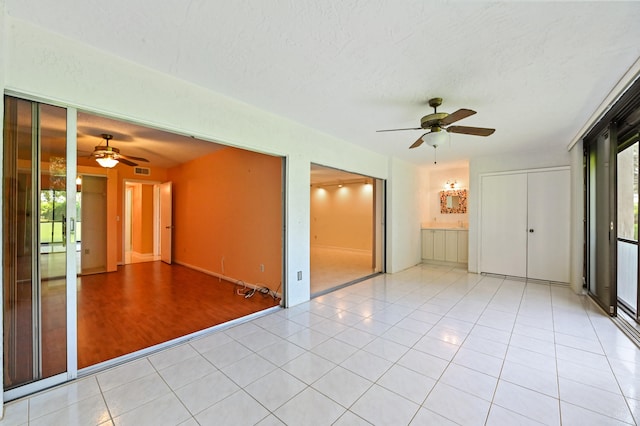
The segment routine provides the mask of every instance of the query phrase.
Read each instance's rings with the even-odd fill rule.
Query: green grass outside
[[[41,244],[61,243],[63,242],[62,233],[62,222],[41,222],[40,227],[40,240]],[[81,241],[81,223],[76,221],[76,241]]]

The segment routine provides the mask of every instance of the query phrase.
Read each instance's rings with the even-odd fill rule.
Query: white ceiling
[[[265,0],[259,1],[109,0],[59,0],[51,3],[38,0],[6,0],[6,13],[117,55],[286,117],[323,132],[382,153],[420,164],[433,163],[434,149],[425,145],[409,151],[407,147],[423,133],[419,131],[376,133],[377,129],[419,127],[419,118],[431,111],[426,102],[431,97],[445,98],[440,111],[452,112],[460,108],[471,108],[479,113],[456,124],[497,128],[496,133],[488,138],[451,134],[451,145],[438,148],[438,164],[505,152],[527,151],[567,145],[640,54],[640,2],[544,2],[522,1],[509,2],[398,0]]]

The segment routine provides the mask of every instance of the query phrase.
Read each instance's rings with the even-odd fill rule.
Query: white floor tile
[[[506,354],[508,346],[505,344],[501,343],[481,337],[471,334],[465,340],[462,345],[462,348],[468,349],[488,355],[501,358],[504,358]]]
[[[395,364],[377,381],[377,384],[387,389],[400,395],[409,400],[418,404],[422,404],[428,394],[432,389],[436,382],[436,380],[423,375],[400,365]]]
[[[440,358],[412,349],[411,349],[396,363],[400,365],[434,379],[439,379],[441,375],[446,368],[449,362]]]
[[[74,404],[83,400],[100,394],[100,389],[95,377],[89,377],[66,385],[47,390],[32,397],[29,401],[29,418],[32,420]]]
[[[562,422],[563,426],[625,426],[631,424],[622,422],[611,417],[599,414],[593,411],[564,402],[561,402]]]
[[[329,372],[314,383],[312,387],[326,396],[337,402],[347,409],[365,392],[371,387],[373,383],[359,375],[339,366]]]
[[[501,380],[500,379],[493,402],[493,403],[509,410],[520,414],[526,417],[548,425],[560,425],[559,400],[535,391]]]
[[[560,377],[559,382],[560,396],[563,401],[616,419],[628,423],[633,423],[633,418],[625,399],[622,395],[605,391]]]
[[[307,384],[310,384],[314,382],[336,366],[336,364],[310,352],[307,352],[282,366],[281,368]]]
[[[498,378],[452,363],[447,368],[442,375],[439,382],[446,384],[488,401],[492,401]]]
[[[244,387],[267,374],[277,368],[276,366],[260,356],[256,354],[252,354],[235,363],[225,367],[220,370],[222,372],[238,385]]]
[[[330,399],[321,393],[312,388],[307,388],[281,407],[275,411],[275,415],[287,425],[329,425],[336,421],[346,410],[345,408]]]
[[[217,332],[210,335],[204,336],[200,338],[190,341],[189,344],[197,351],[202,354],[205,353],[230,342],[234,340],[229,336],[223,332]]]
[[[281,342],[282,338],[276,335],[264,330],[260,330],[240,337],[236,340],[251,350],[256,352],[268,346]]]
[[[595,387],[599,389],[614,393],[620,394],[621,390],[617,380],[612,371],[608,371],[601,369],[593,369],[573,362],[560,359],[557,361],[558,369],[558,376],[562,377],[587,385]]]
[[[104,392],[127,383],[156,372],[151,363],[145,358],[133,361],[132,361],[105,371],[97,374],[97,378],[101,391]]]
[[[168,385],[174,390],[186,385],[191,382],[196,380],[204,375],[206,375],[216,371],[216,368],[208,361],[199,354],[197,356],[183,360],[159,371],[159,373]]]
[[[185,344],[159,352],[148,357],[149,360],[156,370],[160,370],[168,367],[190,358],[198,356],[200,354],[190,345]]]
[[[191,417],[191,415],[174,394],[169,394],[149,402],[122,415],[113,419],[116,426],[155,426],[161,424],[165,424],[170,425],[182,423]]]
[[[494,377],[499,377],[502,366],[503,360],[502,358],[498,358],[475,351],[469,349],[461,348],[452,360],[453,363],[463,366]]]
[[[452,421],[461,425],[484,425],[491,404],[487,401],[442,383],[438,383],[434,388],[422,406]]]
[[[106,403],[113,418],[117,417],[124,413],[160,397],[170,393],[170,389],[158,373],[154,373],[112,389],[103,393]]]
[[[386,425],[405,425],[410,423],[420,406],[378,385],[374,385],[351,407],[351,411],[373,424]]]
[[[504,408],[494,404],[491,407],[487,421],[485,426],[503,426],[507,425],[530,426],[539,426],[544,424]]]
[[[95,395],[70,405],[64,405],[57,410],[38,418],[32,419],[28,424],[38,426],[58,425],[81,426],[90,424],[95,425],[111,420],[110,415],[102,395]]]
[[[202,355],[216,367],[221,368],[234,363],[252,353],[253,352],[243,345],[235,341],[232,341],[205,352]]]
[[[436,425],[441,426],[457,426],[458,424],[432,411],[425,408],[420,408],[412,420],[410,424],[412,426],[432,426]]]
[[[461,346],[455,344],[446,342],[437,338],[428,335],[421,338],[412,348],[449,361],[453,358]]]
[[[30,399],[24,399],[4,404],[4,415],[0,422],[0,426],[17,426],[27,424],[29,419],[29,407]]]
[[[324,358],[336,364],[341,363],[359,350],[356,347],[336,339],[331,338],[313,348],[311,352]]]
[[[373,341],[364,347],[363,350],[376,355],[389,361],[395,362],[406,353],[409,349],[409,347],[405,346],[389,340],[382,338],[378,338]]]
[[[243,390],[239,390],[233,394],[201,412],[195,416],[199,424],[203,426],[208,425],[223,426],[251,425],[255,424],[268,416],[269,412],[253,398]]]
[[[377,336],[354,328],[350,328],[334,336],[335,339],[339,340],[356,347],[361,348],[365,346],[371,342],[376,339]]]
[[[366,351],[360,350],[341,363],[342,367],[355,373],[373,382],[374,382],[386,372],[390,368],[393,363],[385,359]]]
[[[239,387],[220,371],[217,371],[208,375],[202,377],[175,391],[176,394],[191,413],[195,415],[239,390]]]
[[[259,351],[258,354],[275,365],[280,366],[296,358],[306,352],[306,350],[294,344],[287,341],[283,341],[264,348]]]
[[[280,369],[276,369],[245,387],[245,391],[247,392],[269,410],[273,412],[278,408],[307,387],[306,384],[292,376],[288,373]]]
[[[350,411],[346,411],[332,426],[369,426],[372,424],[365,420]]]
[[[555,373],[531,368],[525,365],[505,360],[501,374],[500,379],[549,396],[551,397],[558,398],[558,387],[557,376]]]

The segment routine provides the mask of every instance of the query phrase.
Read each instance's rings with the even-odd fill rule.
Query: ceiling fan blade
[[[120,154],[120,158],[126,158],[126,159],[138,161],[143,162],[148,162],[150,161],[145,158],[132,156]]]
[[[118,156],[117,160],[122,163],[129,166],[137,166],[138,164],[127,159],[122,156]]]
[[[495,129],[475,127],[459,126],[451,126],[446,128],[446,131],[452,133],[466,134],[470,135],[483,136],[488,136],[494,133]]]
[[[426,135],[423,135],[413,143],[409,148],[410,149],[416,148],[418,147],[424,142],[422,138]]]
[[[450,114],[446,118],[442,119],[440,123],[445,126],[475,114],[477,112],[469,109],[460,109]]]
[[[414,130],[422,130],[421,126],[417,128],[406,128],[394,129],[378,130],[375,132],[388,132],[397,131]]]

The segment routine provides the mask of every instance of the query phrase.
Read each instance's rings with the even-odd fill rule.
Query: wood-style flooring
[[[120,266],[117,272],[78,277],[78,368],[83,368],[241,317],[278,305],[280,300],[258,292],[248,299],[236,294],[236,288],[233,284],[183,266],[157,261]]]

